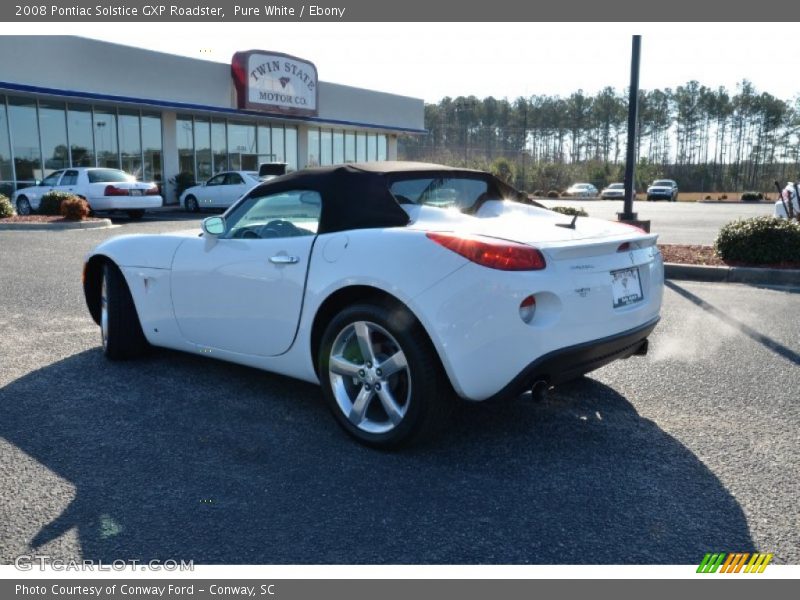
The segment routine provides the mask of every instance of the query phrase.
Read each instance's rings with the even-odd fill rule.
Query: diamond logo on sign
[[[267,112],[311,116],[317,116],[318,87],[317,72],[314,64],[303,59],[280,53],[255,50],[234,53],[231,69],[237,96],[237,106],[242,109],[257,110]]]

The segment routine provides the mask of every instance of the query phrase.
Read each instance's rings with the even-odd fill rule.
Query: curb
[[[673,263],[665,263],[665,278],[669,279],[711,282],[719,282],[772,285],[789,285],[800,286],[800,269],[776,269],[745,267],[723,267],[677,264]]]
[[[6,230],[7,231],[56,230],[77,230],[90,229],[109,228],[113,226],[111,220],[106,218],[93,221],[59,222],[20,222],[4,223],[0,222],[0,231]]]

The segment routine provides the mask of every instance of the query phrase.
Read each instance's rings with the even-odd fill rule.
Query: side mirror
[[[202,221],[202,228],[205,233],[211,236],[216,237],[223,234],[225,231],[225,222],[223,217],[213,216],[215,217],[208,217]]]

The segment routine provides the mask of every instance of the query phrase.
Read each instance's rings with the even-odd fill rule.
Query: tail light
[[[127,189],[119,188],[113,185],[107,185],[105,189],[104,196],[129,196],[129,190]]]
[[[158,185],[152,184],[151,187],[146,190],[146,195],[159,195]]]
[[[438,244],[462,256],[475,263],[489,268],[507,271],[528,271],[545,269],[546,265],[544,257],[540,251],[533,247],[514,242],[490,238],[463,236],[447,233],[440,233],[428,232],[427,237]]]

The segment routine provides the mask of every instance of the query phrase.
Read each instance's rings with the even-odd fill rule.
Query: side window
[[[63,171],[55,171],[43,179],[41,183],[44,186],[54,186],[58,184],[59,179],[63,173]]]
[[[229,173],[226,180],[226,185],[240,185],[244,183],[243,177],[237,173]]]
[[[215,186],[224,184],[226,176],[226,174],[220,174],[208,180],[207,184],[205,185],[210,186]]]
[[[321,197],[316,191],[294,190],[256,197],[249,197],[235,208],[226,218],[227,231],[223,237],[230,239],[267,239],[316,235],[321,211]]]
[[[71,185],[76,185],[78,178],[78,172],[74,170],[69,170],[65,172],[65,173],[61,181],[60,185],[64,186]]]

